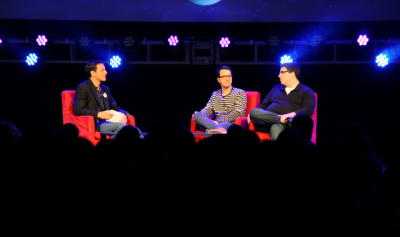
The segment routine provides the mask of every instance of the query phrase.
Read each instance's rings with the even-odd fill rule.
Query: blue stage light
[[[376,58],[376,62],[378,65],[379,66],[384,67],[388,64],[389,60],[390,59],[386,56],[388,55],[382,54],[378,55]]]
[[[26,63],[30,66],[32,66],[36,64],[38,59],[38,58],[35,53],[30,53],[26,58]]]
[[[280,64],[281,62],[281,64],[293,62],[293,59],[291,59],[291,56],[285,55],[282,57],[281,58]]]
[[[121,64],[121,58],[118,56],[113,56],[110,60],[110,64],[112,67],[113,68],[118,68]]]

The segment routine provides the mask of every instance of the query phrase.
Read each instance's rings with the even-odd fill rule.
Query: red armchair
[[[316,93],[314,93],[315,97],[315,108],[313,113],[311,117],[313,121],[314,125],[313,126],[312,136],[311,140],[315,145],[316,143],[316,137],[317,119],[317,100],[318,98]],[[269,133],[265,133],[257,131],[256,130],[254,125],[253,122],[250,122],[249,126],[249,130],[254,131],[258,136],[261,142],[268,140],[271,140]]]
[[[235,123],[236,124],[244,128],[247,124],[247,117],[250,111],[254,108],[256,108],[260,103],[260,93],[256,91],[246,91],[247,103],[247,105],[245,115],[246,117],[240,117],[236,118]],[[191,120],[190,131],[193,133],[204,133],[197,125],[193,118]],[[205,136],[195,136],[195,141],[197,142],[205,138],[203,137]]]
[[[101,133],[95,130],[95,122],[93,116],[76,116],[74,113],[73,102],[75,94],[75,90],[67,90],[62,92],[62,97],[63,119],[63,124],[70,123],[76,125],[79,130],[79,137],[82,137],[88,140],[95,146],[100,142],[101,138]],[[127,125],[135,126],[135,120],[133,116],[129,116],[127,119]]]

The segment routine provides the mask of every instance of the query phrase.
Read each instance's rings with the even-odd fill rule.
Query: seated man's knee
[[[194,120],[197,121],[200,119],[201,115],[201,113],[197,112],[199,113],[195,113],[193,117]]]
[[[249,114],[251,122],[252,120],[253,122],[261,117],[261,113],[259,112],[263,111],[263,110],[259,108],[255,108],[251,110]]]

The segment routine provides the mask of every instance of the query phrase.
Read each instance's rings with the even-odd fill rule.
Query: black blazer
[[[94,117],[97,123],[97,114],[102,111],[101,105],[100,104],[100,100],[97,93],[96,88],[90,78],[82,83],[77,86],[74,99],[74,112],[76,116],[85,115],[90,115]],[[100,84],[101,88],[106,95],[106,98],[104,95],[104,100],[107,111],[111,109],[122,113],[129,113],[121,109],[117,104],[113,98],[108,87],[104,85]]]

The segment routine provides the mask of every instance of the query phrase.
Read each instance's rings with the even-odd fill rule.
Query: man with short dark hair
[[[221,84],[221,89],[214,91],[205,108],[204,108],[199,112],[195,112],[192,117],[196,122],[199,127],[207,133],[227,133],[227,129],[234,124],[236,118],[245,116],[245,114],[247,103],[247,99],[245,91],[241,89],[232,87],[232,69],[226,66],[222,66],[217,71],[217,81]],[[213,114],[215,115],[215,120],[208,119],[208,117]]]
[[[287,63],[282,65],[278,77],[280,78],[281,84],[274,86],[270,92],[259,106],[251,111],[248,117],[248,122],[252,121],[254,123],[256,130],[266,133],[270,133],[271,140],[274,141],[278,138],[279,134],[285,129],[285,124],[289,125],[292,118],[297,114],[304,113],[311,116],[314,110],[315,104],[315,98],[313,90],[300,82],[300,66],[296,63]]]
[[[96,125],[95,130],[101,132],[112,132],[117,133],[120,129],[126,125],[127,118],[130,114],[117,105],[111,94],[109,87],[101,84],[102,82],[106,81],[107,72],[103,63],[99,60],[92,60],[86,65],[85,72],[89,79],[78,85],[76,89],[74,100],[74,111],[75,115],[90,115],[94,117]],[[106,120],[110,119],[114,116],[109,110],[114,110],[122,113],[124,118],[119,122],[106,122]],[[113,138],[116,136],[110,136]]]

